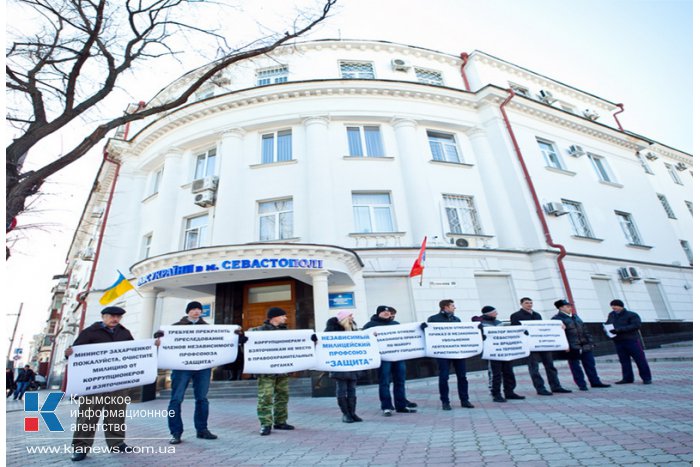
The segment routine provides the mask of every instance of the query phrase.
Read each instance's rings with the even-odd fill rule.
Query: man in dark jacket
[[[168,424],[171,435],[170,444],[181,444],[181,437],[184,430],[181,414],[181,406],[185,393],[190,381],[192,381],[195,400],[194,422],[196,431],[196,437],[209,440],[218,439],[215,435],[208,430],[208,424],[209,404],[207,396],[211,378],[211,368],[197,370],[171,370],[171,396],[168,408]],[[186,305],[186,316],[172,325],[209,325],[202,317],[202,306],[201,302],[193,301]],[[155,334],[157,338],[162,337],[164,333],[160,331]]]
[[[289,376],[285,374],[272,374],[268,375],[257,375],[258,385],[257,414],[261,425],[260,436],[270,435],[273,426],[276,430],[295,430],[294,426],[286,423],[288,418],[289,384]],[[250,329],[254,331],[271,331],[287,329],[286,321],[287,321],[286,311],[277,307],[271,307],[267,312],[267,320],[260,326]]]
[[[6,368],[6,398],[13,394],[16,387],[14,380],[13,369],[11,368]]]
[[[457,359],[435,358],[439,371],[439,391],[443,410],[451,410],[449,395],[449,387],[448,383],[450,366],[454,366],[461,406],[467,408],[475,408],[469,401],[468,384],[466,373],[466,359]],[[454,315],[456,308],[452,299],[444,299],[439,302],[440,312],[429,317],[427,323],[458,323],[462,321]]]
[[[534,386],[538,395],[550,396],[554,393],[571,393],[572,391],[562,387],[558,377],[557,369],[554,365],[552,353],[548,351],[541,351],[537,352],[531,352],[528,358],[528,370]],[[531,298],[527,297],[520,298],[521,309],[511,315],[510,320],[512,326],[521,325],[522,321],[531,321],[542,320],[541,315],[533,310],[533,302]],[[541,361],[544,367],[551,390],[551,392],[547,390],[544,381],[539,372],[539,362]]]
[[[410,406],[406,398],[405,384],[406,374],[406,367],[404,361],[391,362],[382,360],[379,370],[379,396],[382,410],[384,416],[391,416],[394,409],[399,413],[413,413],[417,411]],[[363,330],[379,326],[394,325],[401,324],[394,320],[392,316],[396,313],[395,309],[388,306],[380,305],[368,323],[364,325]],[[393,378],[393,389],[394,403],[392,403],[392,399],[390,387]]]
[[[125,452],[129,449],[125,442],[125,426],[126,404],[125,398],[128,394],[128,389],[81,397],[84,401],[79,406],[75,432],[72,443],[73,449],[72,461],[81,461],[85,459],[94,442],[95,434],[101,413],[104,413],[104,428],[107,445],[114,451]],[[129,341],[134,340],[129,330],[120,324],[121,318],[126,311],[119,307],[111,306],[103,309],[101,313],[102,319],[80,332],[72,346]],[[66,358],[73,354],[73,348],[69,347],[65,352]]]
[[[18,375],[16,379],[16,388],[13,396],[13,400],[22,400],[24,394],[35,377],[35,374],[29,365],[25,365],[25,367],[19,370]]]
[[[560,320],[564,323],[566,337],[569,345],[569,349],[566,354],[569,366],[574,380],[581,391],[588,391],[585,376],[587,376],[592,388],[607,388],[611,385],[602,383],[597,373],[594,356],[592,351],[594,346],[591,334],[586,329],[583,322],[577,315],[573,314],[573,308],[567,300],[558,300],[553,304],[559,311],[552,319]],[[583,366],[583,371],[581,368],[581,363]]]
[[[639,336],[639,331],[641,327],[641,320],[638,314],[628,310],[624,307],[624,303],[620,299],[616,299],[609,302],[612,309],[607,318],[606,324],[611,324],[615,327],[610,332],[616,336],[613,339],[621,366],[622,370],[622,379],[614,384],[630,384],[634,382],[634,376],[631,361],[633,358],[637,366],[640,377],[644,384],[652,384],[652,378],[651,372],[643,350]]]

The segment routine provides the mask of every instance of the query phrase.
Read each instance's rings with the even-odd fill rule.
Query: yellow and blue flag
[[[125,278],[121,272],[119,272],[119,277],[116,282],[105,291],[104,295],[100,298],[99,303],[102,305],[107,305],[115,300],[119,297],[124,294],[130,290],[135,290],[129,281]]]

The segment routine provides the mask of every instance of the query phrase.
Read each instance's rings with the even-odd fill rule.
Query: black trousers
[[[528,358],[528,370],[534,386],[538,392],[544,391],[546,390],[545,383],[539,372],[539,362],[541,361],[544,367],[549,385],[552,390],[561,389],[562,387],[558,377],[558,372],[554,365],[552,353],[550,352],[532,352]]]
[[[505,396],[513,394],[516,386],[516,382],[512,366],[512,362],[508,361],[489,360],[489,385],[492,395],[496,396],[501,394],[501,384],[503,388]]]

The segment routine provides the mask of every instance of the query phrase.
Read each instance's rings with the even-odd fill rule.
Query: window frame
[[[448,234],[459,235],[483,235],[483,226],[478,211],[474,195],[462,195],[460,194],[442,193],[443,209],[443,213],[447,220]],[[453,231],[451,217],[447,209],[454,209],[456,214],[456,218],[459,224],[460,232]],[[456,205],[461,201],[466,201],[466,207]],[[456,201],[455,205],[450,205],[450,201]],[[472,227],[471,231],[464,227]]]
[[[256,70],[256,87],[288,82],[289,74],[289,69],[288,65],[277,65],[275,66],[267,67]],[[268,82],[262,83],[263,80],[268,80]],[[260,75],[268,73],[270,74],[263,76]]]
[[[209,224],[209,213],[186,217],[184,220],[184,232],[182,244],[182,250],[189,250],[199,248],[206,246],[208,239],[203,238],[208,234]],[[197,245],[192,247],[187,248],[188,242],[188,232],[197,231]],[[193,227],[189,227],[189,224],[196,219],[205,219],[206,223],[202,226]]]
[[[545,161],[546,166],[553,169],[558,170],[566,171],[567,169],[564,160],[561,156],[556,144],[552,141],[542,138],[536,137],[536,141],[537,141],[540,152]],[[551,147],[551,151],[545,154],[545,148],[541,147],[544,145],[547,145]],[[549,155],[555,156],[556,164],[553,163]]]
[[[141,260],[147,259],[150,257],[150,253],[152,246],[153,232],[149,232],[142,237],[141,252]]]
[[[692,248],[689,241],[680,239],[679,242],[682,248],[685,253],[688,260],[691,266],[693,265],[693,255]]]
[[[260,133],[260,164],[271,164],[283,162],[288,162],[294,160],[293,135],[293,128],[287,128],[278,130],[270,132]],[[289,144],[289,154],[287,159],[280,160],[280,133],[285,133],[281,136],[289,136],[290,139]],[[265,160],[265,139],[272,139],[272,160],[268,161]],[[273,138],[265,138],[271,135]]]
[[[341,79],[376,79],[376,73],[373,61],[353,60],[339,60],[339,67],[340,75]],[[368,72],[350,71],[346,72],[342,69],[346,66],[358,66],[361,65],[366,65],[370,67],[371,77],[361,76],[357,75]]]
[[[672,164],[665,162],[664,163],[664,164],[670,176],[674,183],[682,186],[683,184],[682,179],[681,181],[680,175]]]
[[[649,164],[644,156],[638,152],[637,151],[636,155],[646,174],[655,175]]]
[[[618,183],[616,178],[608,162],[606,157],[597,154],[591,153],[587,153],[587,156],[593,167],[596,174],[597,174],[599,181],[606,183],[611,183],[615,184]]]
[[[151,178],[150,183],[148,197],[155,195],[159,193],[160,186],[162,182],[162,179],[164,171],[164,166],[161,167],[154,171]]]
[[[593,230],[582,203],[581,202],[565,199],[560,200],[567,210],[570,225],[575,236],[587,238],[596,238]]]
[[[203,151],[196,151],[194,159],[194,169],[193,180],[202,179],[211,176],[216,176],[218,160],[218,151],[216,147],[212,147]],[[199,163],[200,159],[204,159],[202,174],[198,176],[200,164]],[[211,168],[211,174],[210,171],[210,166]]]
[[[348,146],[348,151],[349,157],[368,158],[375,158],[386,157],[381,126],[382,125],[360,124],[356,125],[346,124],[346,134]],[[378,138],[380,149],[380,155],[370,155],[366,135],[367,128],[377,128]],[[350,140],[350,129],[357,129],[360,137],[360,149],[362,154],[358,155],[356,154],[352,154],[352,146]]]
[[[439,71],[426,68],[419,67],[415,67],[414,72],[417,82],[424,84],[439,86],[444,86],[444,80],[443,73]],[[431,79],[425,76],[428,75],[432,75],[437,77],[437,79]],[[419,76],[420,72],[423,76]]]
[[[657,197],[659,200],[661,204],[669,219],[677,219],[677,218],[668,201],[667,197],[663,194],[657,193]]]
[[[260,242],[265,242],[283,240],[294,238],[294,209],[293,196],[256,201],[257,209],[257,226],[258,232],[257,236]],[[274,238],[263,238],[262,219],[264,217],[270,217],[274,216]],[[290,202],[290,209],[272,211],[263,213],[261,211],[262,205],[279,203]],[[291,228],[286,237],[282,229],[282,223],[280,220],[283,214],[291,214]]]
[[[508,82],[509,88],[513,90],[514,93],[520,96],[528,98],[532,98],[532,96],[528,87],[519,84],[514,82]]]
[[[616,210],[615,213],[619,224],[623,232],[623,234],[629,245],[644,246],[643,240],[631,213]],[[628,225],[628,229],[624,228]]]
[[[692,218],[693,214],[693,202],[691,201],[687,201],[686,199],[685,203],[688,210]]]
[[[355,233],[375,234],[394,233],[397,231],[397,227],[393,205],[393,198],[390,191],[353,191],[351,194],[351,200],[353,211],[353,218]],[[375,210],[389,207],[389,219],[391,222],[391,229],[393,230],[383,231],[377,230],[377,217],[375,214]],[[386,195],[389,200],[387,204],[355,204],[355,195]],[[367,208],[369,212],[370,231],[363,230],[358,226],[356,208]]]
[[[431,155],[431,161],[462,164],[464,163],[462,154],[460,150],[457,137],[455,133],[449,133],[437,130],[426,129],[426,135]],[[450,146],[453,147],[456,154],[457,160],[448,160],[447,155],[450,154],[443,149]],[[440,144],[440,152],[443,157],[443,160],[437,157],[433,144]],[[451,143],[447,141],[439,141],[442,140],[447,140],[448,136],[452,141]]]

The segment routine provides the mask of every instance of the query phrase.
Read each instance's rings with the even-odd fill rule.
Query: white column
[[[155,314],[155,308],[157,295],[157,291],[153,290],[151,291],[145,291],[141,292],[142,297],[142,305],[139,318],[140,324],[138,335],[135,337],[138,339],[147,339],[153,336],[153,326]]]
[[[216,199],[215,215],[221,213],[221,215],[217,215],[212,234],[212,244],[216,245],[244,243],[251,240],[245,237],[245,233],[250,230],[248,224],[240,222],[243,212],[250,207],[243,204],[251,201],[245,196],[246,188],[246,168],[244,155],[243,142],[245,131],[239,128],[233,128],[222,133],[219,155],[220,163],[218,174],[219,182]]]
[[[317,332],[322,332],[325,328],[326,321],[329,319],[330,315],[328,300],[328,277],[331,273],[326,270],[322,270],[307,273],[312,277],[313,296],[314,304],[314,312],[315,328]]]
[[[182,155],[182,151],[174,147],[165,154],[162,179],[160,184],[156,202],[158,207],[159,214],[154,226],[151,256],[167,253],[173,250],[180,238],[177,231],[173,232],[174,226],[180,226],[176,219],[173,219],[173,213],[176,212],[177,200],[181,180],[180,173],[180,162]]]
[[[307,198],[304,205],[307,215],[306,233],[304,241],[310,243],[333,244],[337,243],[335,235],[335,228],[333,204],[333,188],[331,162],[328,151],[329,145],[328,127],[329,121],[326,117],[314,116],[304,119],[305,131],[305,161],[307,172]],[[299,210],[302,205],[295,203],[295,213]]]
[[[428,163],[425,155],[421,148],[425,147],[418,138],[417,123],[411,119],[399,118],[392,122],[395,132],[399,153],[399,160],[401,168],[411,228],[409,239],[413,245],[420,245],[425,235],[431,238],[435,236],[441,236],[441,223],[439,209],[439,204],[434,203],[434,193],[431,193],[430,184],[436,182],[428,180],[425,175]]]

